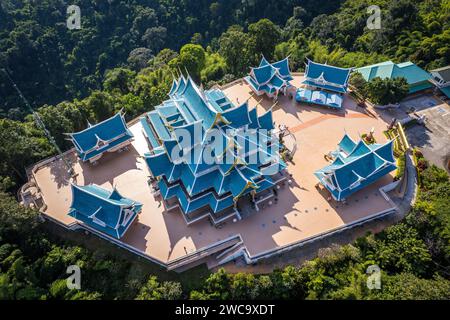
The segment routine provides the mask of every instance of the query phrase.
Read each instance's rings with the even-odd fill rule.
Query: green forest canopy
[[[192,76],[206,86],[230,81],[245,74],[264,55],[269,59],[280,59],[290,54],[291,68],[296,71],[303,69],[305,58],[345,67],[356,67],[389,59],[399,62],[410,60],[427,69],[448,65],[450,56],[449,47],[450,0],[374,0],[382,9],[382,30],[365,29],[367,3],[363,0],[327,1],[325,5],[317,6],[317,1],[272,1],[258,0],[202,1],[88,0],[70,1],[82,7],[83,29],[70,31],[65,26],[67,0],[24,1],[4,0],[0,6],[0,65],[8,66],[14,79],[37,110],[58,144],[64,150],[71,146],[62,133],[82,130],[88,122],[101,121],[124,107],[128,120],[152,108],[165,99],[174,73],[187,69]],[[221,271],[193,285],[173,279],[158,280],[132,263],[50,238],[34,212],[19,206],[10,195],[0,192],[0,299],[91,299],[136,298],[141,299],[188,298],[404,298],[448,298],[449,252],[449,182],[445,171],[430,166],[424,172],[422,191],[414,209],[405,221],[376,236],[368,236],[351,245],[322,252],[318,258],[301,267],[291,267],[261,276],[246,274],[229,275]],[[56,152],[37,126],[3,73],[0,73],[0,190],[13,192],[26,180],[24,168]],[[88,285],[80,292],[67,291],[64,285],[65,265],[75,262],[82,264],[88,275]],[[366,266],[374,263],[381,265],[386,286],[381,292],[368,292],[363,284]],[[389,86],[379,82],[372,91]]]

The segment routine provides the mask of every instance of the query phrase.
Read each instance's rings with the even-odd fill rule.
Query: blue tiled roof
[[[269,130],[269,131],[274,129],[274,123],[272,115],[272,110],[268,110],[267,112],[262,115],[258,117],[258,121],[260,128],[267,130]]]
[[[222,115],[224,116],[226,120],[228,120],[233,127],[239,128],[246,125],[251,123],[250,116],[249,117],[248,103],[246,102],[241,105],[237,107],[228,110]]]
[[[265,66],[271,64],[264,58],[266,57],[262,56],[259,66],[260,67]]]
[[[351,68],[342,68],[331,66],[330,65],[317,63],[309,60],[306,68],[304,84],[321,88],[327,90],[343,93],[347,91],[348,82],[351,70]]]
[[[276,71],[277,70],[270,65],[264,65],[264,66],[252,69],[252,72],[254,76],[254,80],[260,85],[265,84],[270,81],[273,76],[275,75]]]
[[[272,64],[272,66],[278,69],[281,76],[286,80],[291,80],[293,79],[291,75],[289,65],[289,61],[287,57],[284,59],[279,61]]]
[[[141,204],[130,199],[124,197],[115,189],[111,192],[96,185],[78,186],[72,183],[72,203],[68,214],[76,219],[97,230],[119,239],[123,236],[126,231],[141,210],[142,206]]]
[[[201,207],[209,206],[213,214],[233,205],[233,198],[241,196],[251,189],[260,190],[253,179],[265,179],[269,181],[269,176],[285,168],[285,164],[277,158],[280,147],[275,139],[270,148],[265,148],[269,138],[264,135],[252,141],[247,135],[247,127],[253,130],[257,137],[260,129],[273,129],[273,122],[271,110],[258,117],[256,109],[249,110],[247,102],[235,107],[218,88],[206,92],[199,88],[189,79],[184,81],[184,88],[181,92],[178,88],[183,82],[181,78],[170,99],[148,114],[149,124],[159,127],[153,131],[157,136],[154,140],[161,141],[162,152],[145,154],[145,160],[152,175],[159,178],[161,193],[165,199],[176,197],[184,213],[187,214]],[[279,164],[278,170],[267,174],[260,171],[259,167],[273,163]],[[178,115],[183,118],[183,124],[176,127],[169,127],[170,118],[178,119]],[[256,164],[247,165],[252,159],[250,154],[255,154]],[[186,117],[187,112],[192,114],[192,120]],[[205,122],[211,123],[205,126]]]
[[[362,139],[356,144],[346,134],[339,144],[339,147],[348,155],[344,157],[339,157],[331,164],[315,172],[315,175],[319,180],[331,193],[334,198],[339,201],[344,199],[355,192],[376,181],[388,173],[396,169],[395,160],[393,154],[393,141],[389,141],[384,144],[377,144],[370,147],[365,144]]]
[[[448,98],[450,98],[450,86],[441,88],[440,89]]]
[[[88,160],[91,158],[112,148],[125,141],[132,139],[133,135],[128,129],[121,113],[117,113],[116,115],[97,124],[90,126],[84,130],[70,135],[80,157],[84,161]]]
[[[258,68],[252,68],[249,76],[245,77],[244,80],[251,86],[253,90],[259,94],[262,92],[271,95],[284,87],[288,87],[290,85],[289,81],[293,79],[290,72],[289,67],[289,63],[288,58],[279,61],[272,64],[270,64],[263,56]]]
[[[342,95],[335,93],[328,92],[319,90],[312,90],[305,88],[298,88],[295,97],[296,101],[322,105],[337,109],[341,109],[343,100]]]
[[[346,154],[350,154],[353,150],[355,148],[356,144],[347,134],[344,134],[343,138],[341,140],[338,144],[338,145]]]

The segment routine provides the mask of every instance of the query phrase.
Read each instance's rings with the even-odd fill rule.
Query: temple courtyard
[[[329,164],[323,156],[335,149],[345,132],[356,141],[361,134],[374,130],[374,136],[378,143],[386,142],[383,132],[388,124],[373,111],[368,112],[358,107],[353,99],[346,94],[342,110],[333,110],[323,107],[300,104],[288,96],[281,96],[275,106],[272,99],[254,96],[250,88],[243,80],[222,88],[224,93],[235,105],[248,100],[250,108],[257,105],[259,115],[273,106],[274,126],[286,125],[292,134],[290,144],[296,143],[296,151],[287,167],[288,181],[278,192],[278,201],[267,202],[257,211],[248,206],[242,208],[242,220],[228,220],[219,227],[215,227],[206,219],[187,225],[180,211],[164,212],[164,206],[151,192],[148,180],[150,174],[143,155],[150,150],[139,121],[132,121],[129,127],[135,138],[127,152],[106,154],[97,165],[80,162],[74,150],[69,154],[76,176],[71,181],[61,160],[54,160],[39,167],[32,175],[39,188],[46,207],[43,213],[64,226],[72,226],[77,220],[67,215],[72,199],[70,181],[83,185],[93,183],[108,189],[115,187],[124,196],[144,204],[142,211],[121,240],[124,245],[158,263],[166,265],[195,254],[214,245],[239,236],[249,259],[278,251],[283,248],[342,228],[371,217],[392,211],[394,206],[379,189],[393,181],[393,175],[387,175],[375,183],[349,197],[344,204],[330,199],[328,190],[316,186],[318,181],[313,172]],[[303,77],[295,74],[292,84],[298,88]],[[229,247],[235,246],[237,242],[229,242]]]

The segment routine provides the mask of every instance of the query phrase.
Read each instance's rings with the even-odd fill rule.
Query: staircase
[[[238,243],[216,255],[213,259],[209,260],[207,265],[209,269],[216,267],[231,261],[244,255],[245,253],[244,254],[245,247],[242,241],[239,241]]]

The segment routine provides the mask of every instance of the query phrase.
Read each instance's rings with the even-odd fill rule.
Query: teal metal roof
[[[70,134],[72,140],[80,157],[84,161],[89,160],[95,156],[104,152],[124,142],[133,138],[132,134],[128,129],[122,114],[120,112],[112,117],[94,125],[91,125],[87,128],[79,132]]]
[[[442,91],[449,99],[450,97],[450,86],[442,88],[439,89]]]
[[[115,189],[109,191],[96,185],[79,186],[72,183],[72,203],[68,214],[76,219],[97,230],[116,238],[120,239],[134,220],[143,207],[140,203],[124,197]]]
[[[350,154],[354,148],[355,148],[356,144],[347,134],[344,134],[343,138],[341,140],[338,144],[339,148],[347,154]]]
[[[407,81],[410,86],[410,94],[424,89],[431,88],[432,84],[427,81],[432,78],[430,74],[421,68],[410,61],[402,63],[396,64],[392,61],[388,61],[380,63],[355,69],[360,73],[361,73],[365,80],[369,81],[377,77],[383,79],[387,78],[391,79],[399,77],[404,77]]]
[[[365,144],[363,140],[356,143],[350,152],[348,152],[354,143],[346,134],[339,144],[339,148],[345,151],[349,155],[342,157],[337,157],[333,163],[319,170],[314,173],[319,180],[330,192],[335,199],[339,201],[343,200],[355,192],[363,188],[376,181],[388,173],[396,169],[395,159],[393,155],[393,141],[389,141],[384,144],[375,144],[370,147]]]

